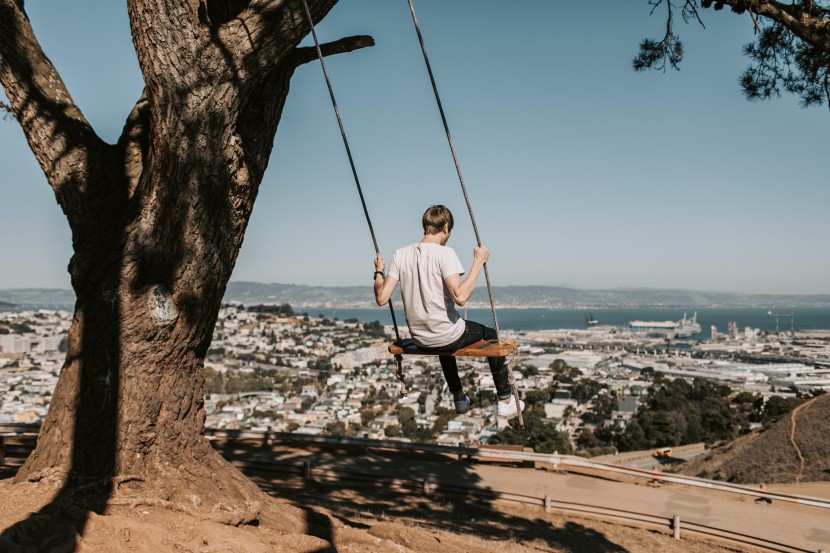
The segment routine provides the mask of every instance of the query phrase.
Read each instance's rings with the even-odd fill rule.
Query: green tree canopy
[[[664,34],[660,39],[646,39],[641,42],[639,52],[632,61],[635,70],[678,68],[684,56],[684,49],[675,25],[678,13],[685,22],[694,21],[704,26],[701,9],[711,8],[716,12],[728,7],[733,13],[746,16],[748,24],[754,26],[757,38],[754,42],[745,46],[743,52],[753,62],[740,77],[740,85],[746,97],[751,100],[761,100],[780,96],[782,92],[794,94],[800,97],[803,106],[830,105],[830,5],[826,0],[796,0],[787,3],[776,0],[651,0],[652,13],[661,8],[667,19]]]

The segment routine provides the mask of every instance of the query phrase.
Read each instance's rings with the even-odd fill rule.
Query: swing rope
[[[472,224],[478,246],[482,245],[474,214],[468,194],[445,114],[431,66],[412,0],[407,0],[408,2],[413,22],[421,48],[426,67],[432,87],[453,160],[462,191]],[[494,299],[486,262],[484,268],[485,277],[493,320],[497,339],[499,334],[499,326],[496,314]]]
[[[306,0],[302,0],[306,17],[310,27],[317,54],[327,86],[329,94],[336,117],[354,180],[373,243],[376,255],[380,254],[378,243],[371,220],[347,137],[331,82],[320,46],[311,14]],[[394,355],[397,368],[396,375],[401,384],[400,396],[405,398],[408,394],[403,372],[401,355]],[[399,342],[401,338],[391,297],[388,303],[396,337]]]
[[[372,239],[376,255],[380,254],[378,244],[355,165],[333,89],[319,43],[312,17],[306,0],[302,0],[305,13],[311,32],[338,124],[352,173]],[[413,20],[419,40],[452,155],[470,217],[472,222],[477,244],[481,246],[480,236],[452,140],[448,125],[426,51],[423,39],[412,2],[408,0]],[[484,270],[497,339],[499,334],[499,329],[488,269],[485,263]],[[402,355],[396,354],[395,359],[397,367],[396,375],[401,385],[400,396],[404,397],[408,394],[403,373],[402,362]],[[516,405],[519,406],[518,392],[510,363],[506,363],[508,372],[508,379]],[[392,302],[390,298],[389,306],[397,341],[400,342],[400,334]],[[518,420],[520,428],[524,428],[522,413],[518,408]]]
[[[470,217],[478,246],[482,245],[475,218],[452,139],[448,123],[444,111],[423,38],[412,0],[407,0],[415,29],[421,48],[426,67],[434,94],[460,184]],[[510,363],[506,362],[508,373],[508,380],[517,409],[518,415],[518,421],[520,428],[524,428],[524,424],[515,380]],[[499,336],[499,326],[496,314],[495,304],[487,265],[485,262],[484,267],[485,278],[497,340]]]

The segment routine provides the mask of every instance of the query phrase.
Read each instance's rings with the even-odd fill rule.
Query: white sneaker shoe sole
[[[509,404],[505,404],[500,401],[498,403],[497,411],[497,415],[501,417],[509,417],[517,414],[519,412],[516,408],[515,398],[511,396]],[[523,411],[525,407],[525,403],[521,400],[519,400],[520,411]]]

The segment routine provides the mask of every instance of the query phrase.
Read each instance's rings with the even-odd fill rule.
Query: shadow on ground
[[[313,510],[315,506],[330,511],[333,517],[352,527],[367,529],[372,527],[365,521],[391,522],[475,537],[492,543],[495,550],[499,542],[522,543],[532,548],[580,552],[584,551],[622,553],[629,551],[596,530],[571,521],[558,525],[542,517],[526,518],[509,514],[493,505],[498,494],[483,487],[474,473],[464,468],[467,463],[449,460],[444,456],[437,455],[432,459],[419,455],[417,463],[403,454],[387,451],[377,451],[360,455],[341,450],[316,453],[313,462],[314,466],[324,466],[336,456],[338,469],[357,473],[354,478],[336,479],[332,476],[304,478],[302,474],[278,474],[268,470],[251,466],[242,470],[270,495],[289,501],[307,513],[308,533],[331,542],[334,533],[328,518]],[[451,476],[459,486],[476,482],[476,495],[445,494],[440,492],[440,482],[447,479],[447,465],[456,467]],[[439,492],[425,493],[422,484],[424,478],[437,484]],[[290,454],[274,452],[284,461],[292,459]],[[391,484],[390,479],[398,480],[398,485]],[[408,486],[403,483],[407,480],[413,482]]]

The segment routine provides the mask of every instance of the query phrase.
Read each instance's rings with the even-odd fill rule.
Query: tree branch
[[[61,205],[68,214],[81,206],[77,195],[90,179],[90,156],[101,156],[107,146],[96,135],[74,102],[52,63],[43,52],[21,7],[22,2],[15,0],[0,0],[0,79],[10,103],[7,109],[20,124],[31,148],[56,194]]]
[[[781,24],[802,40],[825,52],[830,53],[830,11],[813,3],[806,5],[798,3],[787,4],[774,0],[718,0],[717,4],[730,6],[736,12],[748,10],[755,14],[765,17]],[[702,6],[707,7],[712,3],[703,1]]]
[[[138,184],[149,147],[150,135],[149,129],[150,125],[149,104],[146,87],[130,113],[117,143],[122,152],[124,172],[128,182],[128,198],[132,196]]]
[[[232,83],[231,87],[245,95],[245,91],[262,85],[263,68],[276,68],[285,57],[290,55],[311,29],[301,0],[237,0],[221,8],[209,0],[128,0],[130,23],[141,67],[151,100],[161,94],[175,94],[180,101],[185,97],[193,98],[191,105],[198,105],[215,83]],[[315,22],[321,20],[339,0],[306,0]],[[178,102],[186,107],[188,102]]]
[[[322,44],[319,46],[323,57],[351,52],[362,48],[371,47],[375,45],[374,39],[370,36],[366,35],[356,35],[358,36],[345,37],[333,42]],[[286,61],[296,67],[318,59],[317,51],[315,47],[297,47]]]
[[[8,113],[3,117],[6,118],[11,117],[16,119],[16,117],[13,109],[11,105],[4,102],[0,101],[0,111],[4,111]]]
[[[217,39],[236,56],[234,63],[240,72],[247,73],[251,68],[274,67],[285,57],[292,54],[303,38],[311,32],[301,0],[252,0],[248,8],[237,17],[219,29]],[[307,0],[313,20],[318,23],[330,10],[338,0]]]

